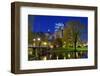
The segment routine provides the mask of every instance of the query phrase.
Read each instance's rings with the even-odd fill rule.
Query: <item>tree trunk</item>
[[[75,58],[77,58],[76,53],[77,52],[76,49],[77,38],[77,34],[75,37],[74,46]]]

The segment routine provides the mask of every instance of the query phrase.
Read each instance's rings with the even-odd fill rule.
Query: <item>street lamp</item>
[[[34,37],[33,42],[33,46],[37,45],[35,43],[36,39]]]
[[[38,38],[36,39],[39,41],[42,39]]]
[[[39,42],[39,46],[40,48],[40,44],[41,38],[37,38],[37,41]]]
[[[43,45],[46,46],[47,46],[47,42],[43,42]]]
[[[36,41],[35,37],[33,40],[34,41]]]
[[[37,40],[39,44],[39,49],[40,47],[40,45],[41,41],[40,43],[41,39],[42,38],[37,38]]]
[[[39,52],[40,50],[41,38],[39,36],[37,39],[39,48]],[[38,55],[37,57],[39,57]]]

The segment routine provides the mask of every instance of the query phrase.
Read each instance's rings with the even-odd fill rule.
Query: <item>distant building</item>
[[[54,38],[56,39],[57,38],[63,38],[63,31],[62,30],[58,30],[60,31],[56,31],[54,34]]]

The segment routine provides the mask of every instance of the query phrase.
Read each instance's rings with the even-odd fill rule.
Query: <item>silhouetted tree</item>
[[[66,23],[67,28],[68,32],[67,30],[68,37],[71,41],[71,42],[73,45],[75,52],[75,58],[76,56],[76,52],[77,48],[76,50],[78,40],[80,39],[80,35],[81,36],[84,29],[84,25],[82,24],[78,21],[70,21]]]

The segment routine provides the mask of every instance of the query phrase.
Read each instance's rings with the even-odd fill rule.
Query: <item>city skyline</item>
[[[69,21],[78,21],[82,24],[83,24],[85,29],[80,38],[84,41],[87,42],[88,38],[88,18],[86,17],[78,17],[64,16],[53,16],[39,15],[29,15],[28,18],[29,21],[28,21],[32,28],[32,32],[38,33],[39,32],[45,33],[49,32],[50,33],[54,33],[56,29],[57,28],[55,28],[57,24],[61,24],[65,26],[65,24]]]

